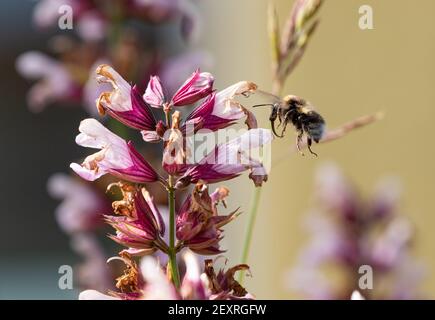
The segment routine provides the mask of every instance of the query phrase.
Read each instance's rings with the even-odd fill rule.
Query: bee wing
[[[274,103],[279,102],[283,101],[282,100],[281,98],[271,93],[261,90],[258,89],[253,93],[258,96],[263,97]]]
[[[318,113],[318,108],[311,103],[307,101],[306,104],[307,107],[311,110],[317,113]]]
[[[253,94],[261,98],[262,104],[258,104],[257,106],[266,106],[270,104],[271,105],[276,105],[278,104],[282,106],[284,105],[284,101],[279,97],[271,93],[262,90],[258,90],[258,88]]]

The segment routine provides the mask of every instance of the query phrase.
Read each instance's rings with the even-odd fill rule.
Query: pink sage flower
[[[250,272],[249,266],[245,264],[240,264],[232,267],[226,270],[222,268],[216,273],[214,265],[214,262],[219,259],[219,257],[214,260],[209,259],[205,261],[205,268],[204,272],[207,278],[209,285],[209,289],[211,292],[210,300],[252,300],[256,298],[252,294],[248,293],[246,289],[234,278],[237,272],[242,271]]]
[[[98,82],[109,83],[113,86],[113,91],[109,92],[105,92],[101,94],[97,101],[97,107],[101,115],[102,114],[108,113],[114,118],[128,126],[142,131],[146,135],[150,132],[155,132],[156,128],[156,121],[147,103],[142,98],[141,94],[136,86],[131,87],[113,68],[107,65],[100,65],[96,70]]]
[[[144,188],[140,190],[132,187],[121,185],[125,200],[114,203],[114,208],[116,213],[120,214],[120,216],[105,216],[106,220],[116,231],[116,235],[109,236],[116,242],[127,247],[126,252],[131,255],[145,255],[153,253],[158,249],[162,250],[163,252],[167,252],[167,247],[162,238],[165,232],[165,226],[161,214],[155,205],[151,196]],[[119,203],[123,204],[120,211]]]
[[[195,132],[200,129],[208,129],[214,131],[225,128],[232,125],[242,118],[246,116],[246,123],[249,129],[257,128],[257,122],[254,114],[241,105],[235,98],[242,95],[246,96],[253,92],[257,89],[257,85],[251,82],[245,81],[241,81],[215,94],[216,93],[211,94],[201,105],[194,109],[192,113],[187,117],[185,125],[191,124],[195,128]]]
[[[214,78],[210,73],[204,72],[200,73],[198,68],[186,81],[178,90],[173,96],[171,101],[173,106],[179,106],[190,105],[207,96],[212,92],[213,88]]]
[[[76,144],[86,147],[101,149],[101,150],[87,157],[82,164],[72,163],[70,166],[76,173],[86,180],[93,181],[106,174],[109,173],[117,177],[128,181],[141,183],[158,181],[159,177],[149,163],[136,151],[131,142],[127,142],[106,128],[95,119],[87,119],[82,121],[79,127],[80,134],[76,138]]]
[[[200,73],[199,69],[194,72],[176,92],[168,102],[170,106],[183,106],[192,104],[207,96],[212,93],[214,78],[210,73],[204,72]],[[162,108],[166,100],[163,94],[162,86],[159,78],[154,76],[150,80],[147,88],[143,97],[147,103],[153,106]]]
[[[207,183],[214,183],[231,179],[236,177],[246,170],[250,170],[249,178],[253,181],[256,186],[261,186],[263,182],[267,181],[268,175],[268,170],[261,161],[252,157],[252,151],[255,149],[261,149],[270,144],[273,138],[269,129],[253,129],[247,131],[242,135],[226,143],[219,145],[210,153],[196,164],[190,167],[176,182],[176,188],[184,188],[191,183],[195,183],[201,180]]]
[[[219,243],[223,236],[222,227],[235,219],[238,215],[238,209],[227,215],[219,215],[217,211],[217,204],[225,199],[228,194],[228,189],[222,187],[217,189],[211,198],[209,194],[207,185],[202,183],[198,183],[192,193],[184,202],[178,212],[176,222],[176,231],[177,239],[181,242],[183,247],[187,247],[191,250],[199,254],[206,255],[214,255],[222,252],[219,247]],[[216,197],[216,193],[221,194],[221,196]]]

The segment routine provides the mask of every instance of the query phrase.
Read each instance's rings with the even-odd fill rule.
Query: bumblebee
[[[275,101],[272,103],[256,105],[252,107],[271,106],[272,110],[269,119],[271,123],[271,127],[273,132],[276,137],[283,138],[288,124],[290,123],[294,126],[298,133],[296,140],[296,145],[299,151],[303,154],[301,150],[301,144],[304,134],[307,136],[307,146],[310,153],[316,156],[318,155],[310,149],[313,141],[317,143],[320,141],[325,131],[325,122],[322,116],[314,110],[312,106],[302,98],[292,95],[288,95],[281,99],[271,94],[266,93],[266,95],[273,97]],[[281,134],[278,134],[275,127],[276,120],[279,120],[278,129],[282,124],[282,129]]]

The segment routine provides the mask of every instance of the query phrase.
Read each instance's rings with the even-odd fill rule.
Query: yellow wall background
[[[432,245],[435,240],[434,194],[435,180],[434,166],[435,154],[432,141],[435,112],[435,92],[434,88],[435,66],[435,21],[433,17],[435,2],[431,0],[327,0],[320,12],[321,23],[302,61],[286,84],[286,92],[302,96],[312,102],[327,120],[328,127],[332,128],[353,118],[381,110],[386,111],[386,118],[381,122],[353,133],[340,141],[315,147],[320,157],[293,155],[273,169],[264,190],[249,263],[252,268],[253,278],[247,281],[247,287],[259,298],[294,298],[298,296],[286,290],[283,281],[284,273],[293,265],[301,247],[306,243],[308,234],[301,227],[306,211],[312,204],[313,179],[316,167],[326,161],[334,161],[368,194],[378,179],[387,175],[397,175],[403,182],[404,192],[401,204],[402,211],[416,224],[417,233],[415,254],[427,265],[428,275],[423,288],[428,297],[435,297],[435,277],[431,274],[435,267],[435,251]],[[210,51],[215,59],[216,87],[222,88],[239,80],[252,80],[265,89],[271,89],[268,42],[266,28],[267,0],[204,0],[202,4],[204,41],[199,45]],[[253,188],[247,178],[243,177],[230,184],[232,194],[228,203],[234,207],[241,205],[245,212],[233,225],[228,226],[224,246],[231,249],[227,252],[231,265],[239,262],[250,200]],[[374,30],[360,30],[358,26],[358,8],[364,4],[371,5],[374,11]],[[294,145],[294,138],[289,130],[287,137],[274,142],[272,155],[275,159],[286,153]],[[294,1],[275,0],[282,23],[287,16]],[[268,126],[268,110],[255,110],[264,127]]]

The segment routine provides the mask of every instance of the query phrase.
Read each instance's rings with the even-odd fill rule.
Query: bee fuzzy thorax
[[[306,107],[299,107],[299,112],[305,114],[309,114],[313,112],[314,111],[310,108]]]
[[[284,103],[288,104],[292,103],[299,104],[305,104],[305,101],[301,98],[297,96],[293,95],[287,95],[282,99]]]

